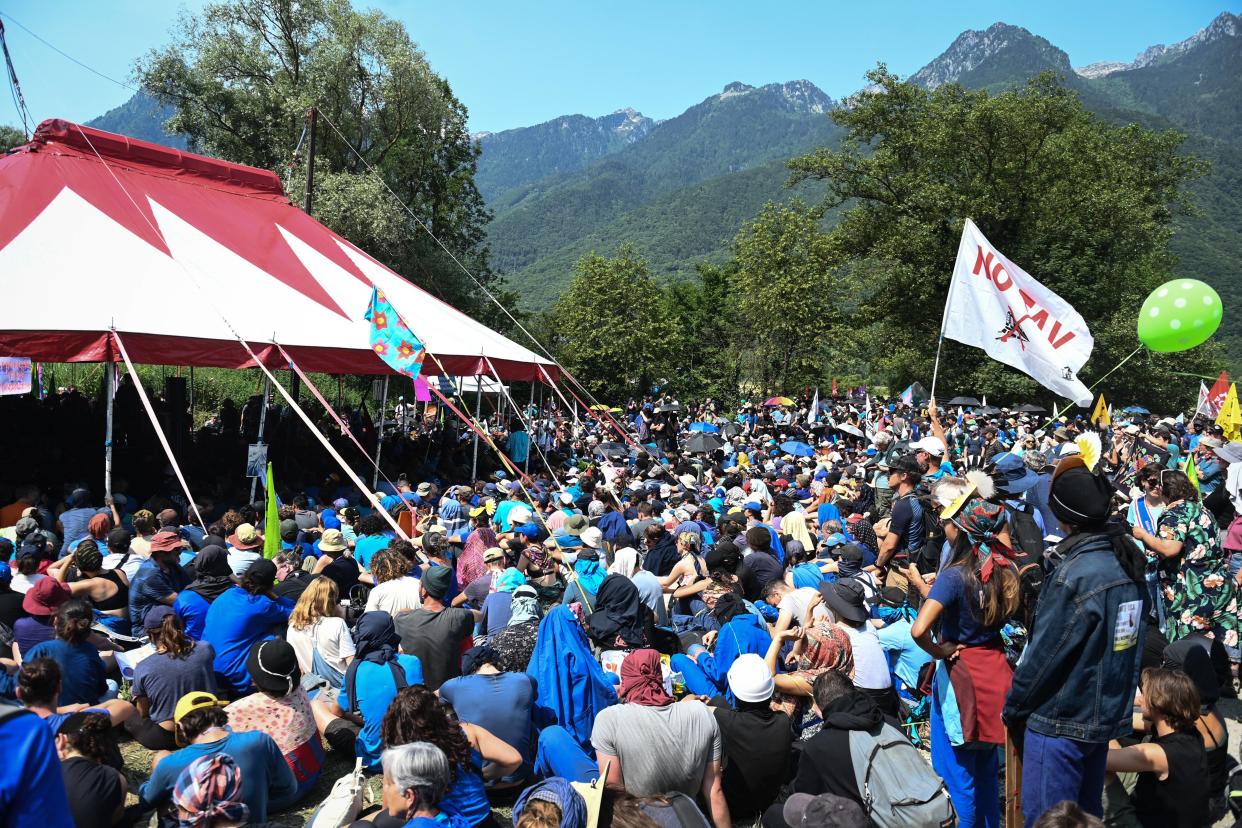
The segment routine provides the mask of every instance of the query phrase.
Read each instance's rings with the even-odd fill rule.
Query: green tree
[[[796,200],[788,204],[767,203],[758,217],[742,228],[734,242],[735,265],[729,282],[736,314],[732,324],[734,340],[741,356],[741,377],[744,384],[760,392],[785,392],[797,385],[819,383],[824,377],[824,358],[833,327],[840,318],[840,302],[847,287],[834,278],[839,268],[829,236],[821,227],[822,211]]]
[[[20,128],[4,125],[0,125],[0,152],[3,152],[13,147],[20,146],[28,142],[27,136]]]
[[[1138,345],[1134,326],[1141,301],[1157,285],[1177,275],[1168,249],[1173,215],[1188,209],[1182,188],[1203,172],[1204,164],[1178,153],[1184,136],[1174,132],[1105,124],[1087,112],[1074,94],[1045,73],[1023,88],[994,95],[947,84],[932,91],[899,80],[882,67],[868,74],[873,86],[832,116],[848,133],[840,151],[824,148],[789,162],[796,181],[816,178],[829,186],[825,207],[850,206],[826,243],[836,261],[867,266],[872,279],[863,287],[854,344],[865,350],[872,369],[892,387],[930,381],[940,320],[964,219],[970,217],[997,248],[1073,305],[1088,320],[1096,347],[1082,374],[1087,383],[1107,372]],[[1001,399],[1051,395],[1024,375],[989,359],[978,350],[946,340],[940,366],[941,393],[985,393]],[[1186,384],[1169,370],[1209,372],[1218,357],[1211,346],[1168,357],[1143,353],[1111,376],[1103,387],[1150,402]]]
[[[676,329],[668,315],[666,301],[645,263],[632,247],[623,244],[612,259],[591,253],[577,262],[570,286],[554,307],[552,318],[555,334],[555,350],[560,361],[599,399],[615,403],[646,391],[653,380],[666,377],[674,368],[672,361]]]
[[[176,107],[166,129],[187,134],[192,150],[279,172],[287,181],[292,199],[301,199],[305,188],[304,152],[294,153],[304,134],[307,111],[315,106],[321,113],[317,137],[315,214],[321,221],[443,299],[473,312],[485,301],[453,257],[486,282],[494,280],[484,231],[490,216],[472,180],[480,147],[468,136],[466,111],[444,79],[436,75],[401,23],[375,11],[355,11],[346,0],[224,0],[182,17],[170,45],[145,55],[135,70],[144,88],[160,102]],[[449,248],[446,252],[411,219],[399,202],[403,202]],[[367,165],[376,168],[395,198],[370,175]]]
[[[731,320],[735,318],[736,309],[730,290],[730,281],[736,268],[734,261],[721,266],[701,262],[696,265],[695,278],[671,283],[665,291],[668,315],[675,332],[677,368],[668,385],[679,394],[691,398],[711,397],[731,401],[736,395],[739,377],[738,350],[733,340]]]

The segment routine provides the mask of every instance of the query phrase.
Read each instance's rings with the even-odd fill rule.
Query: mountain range
[[[788,189],[787,158],[840,141],[840,132],[827,115],[840,104],[807,80],[757,86],[734,82],[673,118],[657,122],[630,108],[597,118],[570,114],[538,125],[475,135],[483,148],[475,180],[495,215],[488,232],[495,264],[506,272],[528,308],[540,309],[558,297],[571,277],[574,261],[590,251],[609,253],[621,242],[632,242],[662,279],[688,278],[698,261],[722,261],[740,225],[757,214],[764,203],[798,197],[814,202],[823,191],[810,184]],[[1020,84],[1044,70],[1054,70],[1094,113],[1107,120],[1187,132],[1186,150],[1212,162],[1211,172],[1191,187],[1198,215],[1178,218],[1173,244],[1181,275],[1204,279],[1221,293],[1227,312],[1221,334],[1234,360],[1242,360],[1242,314],[1230,315],[1228,308],[1242,308],[1242,280],[1236,277],[1242,254],[1242,17],[1224,12],[1193,36],[1173,45],[1152,45],[1129,62],[1105,62],[1074,68],[1069,56],[1049,41],[1022,28],[1002,23],[960,34],[945,51],[910,77],[930,89],[949,82],[994,92]],[[185,143],[161,129],[167,113],[142,94],[90,124],[168,144]]]

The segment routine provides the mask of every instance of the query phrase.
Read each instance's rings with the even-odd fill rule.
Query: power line
[[[103,79],[107,80],[117,85],[135,92],[141,91],[127,83],[118,80],[84,63],[51,43],[37,34],[8,13],[0,10],[0,17],[6,18],[36,40],[70,61]]]

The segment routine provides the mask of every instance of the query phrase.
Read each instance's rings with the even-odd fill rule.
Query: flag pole
[[[947,312],[950,306],[956,280],[955,276],[956,266],[950,280],[950,285],[946,297],[938,339],[931,387],[928,400],[934,400],[935,396],[938,377],[938,371],[947,320]],[[971,221],[968,216],[966,221]]]

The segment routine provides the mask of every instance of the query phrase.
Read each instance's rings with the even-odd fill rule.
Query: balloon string
[[[1105,379],[1121,367],[1134,356],[1143,349],[1143,345],[1139,346],[1123,359],[1112,369],[1093,383],[1087,390],[1091,390],[1098,386]]]

